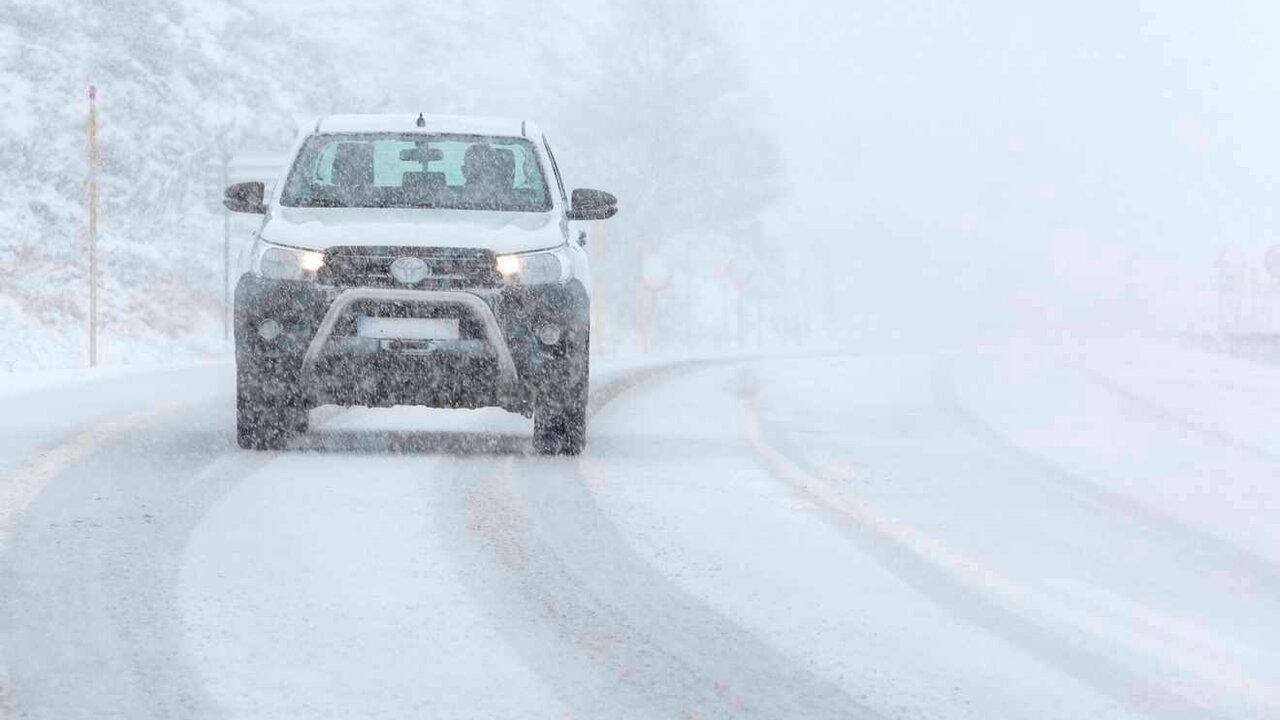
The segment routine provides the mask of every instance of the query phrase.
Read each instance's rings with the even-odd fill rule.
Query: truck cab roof
[[[415,114],[406,113],[402,114],[348,114],[327,116],[317,119],[314,130],[315,134],[344,133],[418,133],[429,134],[450,133],[474,135],[537,137],[539,132],[530,121],[516,118]]]

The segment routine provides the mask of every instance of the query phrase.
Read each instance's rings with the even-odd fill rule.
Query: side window
[[[313,169],[312,181],[316,184],[323,185],[328,185],[332,184],[332,169],[338,145],[338,143],[328,143],[324,147],[316,159]]]
[[[551,149],[548,140],[544,137],[544,147],[549,157],[562,200],[563,205],[567,208],[569,204],[564,185],[554,154]]]

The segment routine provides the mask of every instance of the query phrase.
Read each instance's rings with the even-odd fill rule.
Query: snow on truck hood
[[[485,249],[500,253],[524,252],[558,246],[565,241],[567,230],[552,212],[493,212],[458,210],[315,208],[277,207],[271,210],[262,231],[262,239],[271,243],[318,251],[337,246],[451,247]]]

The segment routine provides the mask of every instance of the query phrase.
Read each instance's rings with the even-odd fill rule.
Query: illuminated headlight
[[[497,270],[507,282],[526,285],[533,285],[559,282],[562,278],[567,264],[562,257],[562,250],[557,249],[551,251],[497,256],[496,261]]]
[[[284,280],[314,280],[317,272],[324,264],[324,253],[261,243],[257,260],[257,270],[263,277]]]

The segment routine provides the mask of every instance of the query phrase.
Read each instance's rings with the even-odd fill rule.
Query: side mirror
[[[571,220],[605,220],[617,214],[617,197],[607,192],[591,189],[575,189],[571,196],[571,207],[567,218]]]
[[[252,214],[265,214],[264,200],[265,188],[264,182],[254,182],[244,182],[231,185],[225,190],[223,202],[224,206],[232,212]]]

